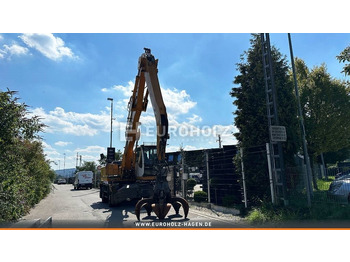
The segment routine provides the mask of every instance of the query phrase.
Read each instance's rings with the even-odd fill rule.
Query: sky
[[[8,89],[17,91],[21,102],[27,103],[31,115],[38,115],[47,126],[42,134],[44,151],[48,159],[53,161],[51,165],[53,169],[71,168],[76,166],[77,155],[82,157],[82,161],[98,161],[100,153],[105,153],[110,143],[110,123],[111,103],[107,98],[113,98],[113,146],[123,151],[125,140],[124,136],[127,113],[127,105],[134,85],[139,56],[144,52],[143,47],[151,48],[153,56],[158,60],[158,76],[169,119],[170,137],[166,151],[176,151],[182,146],[187,150],[219,147],[216,136],[221,135],[223,145],[231,145],[237,143],[232,133],[237,131],[234,125],[234,108],[229,92],[234,85],[233,80],[238,73],[236,64],[240,61],[241,54],[249,48],[250,33],[127,33],[62,33],[54,34],[50,33],[30,34],[0,33],[0,91]],[[294,33],[292,36],[294,56],[303,59],[310,68],[325,63],[330,74],[337,79],[350,80],[341,73],[343,65],[335,57],[350,44],[350,34],[326,34]],[[139,143],[155,142],[155,123],[151,103],[141,117],[141,138]],[[287,33],[274,33],[270,35],[271,41],[290,60]]]

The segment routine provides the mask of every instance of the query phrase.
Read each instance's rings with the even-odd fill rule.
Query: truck
[[[75,190],[79,190],[80,188],[91,189],[92,187],[93,172],[91,171],[80,171],[75,174],[75,179],[73,185]]]
[[[158,76],[158,61],[151,53],[150,48],[144,48],[145,52],[139,57],[138,68],[133,91],[128,104],[128,112],[126,129],[125,133],[126,141],[121,161],[115,161],[113,152],[115,149],[111,147],[107,149],[107,162],[105,166],[101,168],[100,199],[111,206],[117,205],[125,200],[129,201],[135,199],[139,200],[135,207],[135,214],[139,220],[141,208],[145,208],[149,216],[153,210],[159,219],[163,219],[166,215],[172,205],[178,215],[180,206],[183,206],[185,217],[187,216],[189,208],[187,201],[180,197],[172,196],[167,179],[169,168],[165,160],[165,154],[167,142],[169,138],[168,127],[168,118],[159,83]],[[150,97],[157,126],[157,142],[153,145],[137,145],[140,138],[139,120],[142,112],[146,111],[148,103],[148,97]]]

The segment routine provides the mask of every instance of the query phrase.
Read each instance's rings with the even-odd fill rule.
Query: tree
[[[350,62],[350,46],[348,46],[341,52],[339,56],[336,56],[339,61],[340,62],[344,63],[345,62]],[[346,74],[344,75],[350,75],[350,64],[345,64],[345,65],[342,72]]]
[[[32,206],[40,201],[43,197],[49,193],[51,184],[54,177],[54,173],[50,168],[49,162],[45,159],[40,138],[38,134],[44,127],[37,116],[30,117],[27,110],[27,105],[19,102],[15,91],[8,91],[4,92],[0,91],[0,221],[4,221],[15,220],[27,212]]]
[[[345,82],[332,78],[328,72],[325,64],[313,68],[310,72],[303,60],[296,58],[295,62],[297,69],[297,76],[300,89],[300,98],[304,116],[306,132],[306,136],[308,143],[308,148],[314,160],[323,153],[334,152],[350,147],[350,91]]]
[[[93,171],[91,172],[95,173],[97,169],[96,163],[93,161],[84,161],[82,166],[78,167],[77,168],[77,172],[80,171]]]
[[[107,156],[105,154],[101,153],[100,155],[100,159],[98,161],[100,165],[105,165],[107,162]],[[115,153],[115,160],[118,161],[122,159],[122,155],[123,155],[121,151],[121,150],[118,149]]]
[[[265,151],[265,145],[269,140],[266,102],[265,83],[263,70],[261,44],[260,36],[254,33],[250,41],[251,47],[242,54],[240,63],[236,64],[240,75],[235,76],[234,83],[239,86],[233,88],[230,94],[235,99],[233,103],[237,108],[235,112],[235,124],[239,131],[234,134],[238,140],[239,146],[244,148],[244,159],[246,179],[246,187],[251,201],[257,202],[269,195],[269,183],[267,166],[266,153],[259,153]],[[274,71],[275,84],[277,91],[278,110],[280,125],[286,126],[288,141],[283,144],[284,153],[287,164],[292,164],[293,156],[299,148],[299,131],[297,119],[296,102],[293,90],[293,85],[289,75],[289,69],[286,58],[274,47],[272,47],[272,56]],[[238,168],[241,163],[237,163]]]

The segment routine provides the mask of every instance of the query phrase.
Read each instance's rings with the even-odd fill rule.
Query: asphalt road
[[[191,207],[187,218],[183,218],[183,211],[180,207],[180,214],[176,216],[173,207],[169,212],[167,217],[161,221],[156,217],[153,212],[151,216],[147,216],[145,209],[141,211],[140,221],[135,217],[134,209],[136,202],[127,202],[115,207],[109,207],[107,203],[102,203],[99,197],[99,190],[95,189],[85,190],[74,190],[72,185],[57,185],[55,184],[51,193],[32,209],[30,213],[22,218],[20,222],[30,222],[39,219],[43,221],[52,216],[52,228],[226,228],[247,227],[246,223],[237,217],[232,216],[228,217],[220,217],[218,214],[207,209]]]

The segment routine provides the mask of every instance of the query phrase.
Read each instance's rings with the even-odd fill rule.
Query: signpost
[[[115,159],[115,148],[113,147],[108,147],[107,150],[107,162],[113,162]]]
[[[285,126],[270,126],[271,142],[285,142],[287,141],[287,137],[286,130]]]

